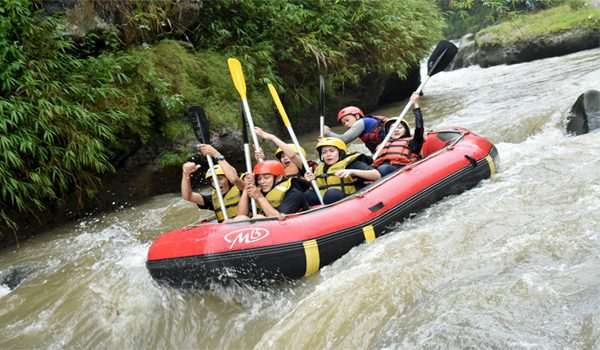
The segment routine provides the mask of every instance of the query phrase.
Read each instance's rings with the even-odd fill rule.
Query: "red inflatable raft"
[[[203,223],[162,234],[150,247],[146,264],[151,275],[156,281],[179,287],[195,286],[203,288],[213,283],[228,283],[232,281],[249,283],[286,279],[295,279],[312,274],[341,256],[360,243],[372,240],[386,233],[386,228],[448,195],[461,193],[494,174],[497,151],[488,140],[467,130],[458,128],[454,129],[427,133],[422,151],[423,159],[402,169],[367,187],[355,194],[333,204],[300,213],[288,215],[282,219],[268,218],[220,224],[212,223]]]

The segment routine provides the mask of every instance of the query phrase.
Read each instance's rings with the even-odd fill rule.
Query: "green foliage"
[[[126,78],[121,72],[128,59],[108,55],[92,59],[81,60],[68,53],[73,43],[60,35],[61,24],[53,18],[41,18],[33,14],[27,1],[15,0],[5,2],[0,19],[0,56],[3,63],[0,69],[0,153],[0,215],[7,224],[8,208],[25,211],[44,207],[45,201],[58,199],[64,193],[74,188],[80,196],[92,194],[98,183],[97,174],[113,170],[109,160],[109,153],[104,143],[113,141],[116,137],[111,124],[123,122],[125,115],[117,110],[101,110],[94,107],[121,96],[116,86]]]
[[[78,5],[82,13],[69,12],[66,17],[81,24],[92,23],[96,14],[117,20],[116,27],[86,33],[82,31],[73,37],[64,35],[76,27],[66,25],[62,18],[45,16],[35,11],[35,0],[5,0],[0,7],[0,156],[0,224],[12,224],[11,215],[17,212],[34,212],[73,194],[81,202],[98,190],[99,176],[114,170],[111,162],[139,141],[148,142],[157,137],[179,140],[184,149],[186,137],[193,137],[181,119],[184,106],[199,103],[207,110],[213,129],[236,128],[240,120],[239,96],[233,87],[226,64],[226,57],[237,56],[244,65],[250,103],[257,125],[267,125],[269,121],[277,121],[265,83],[274,82],[284,95],[289,113],[288,101],[297,106],[315,104],[317,72],[327,72],[329,87],[335,89],[349,82],[357,82],[369,73],[397,71],[401,76],[424,55],[440,35],[442,19],[432,1],[412,0],[347,1],[297,0],[282,1],[230,0],[200,2],[147,0],[82,0]],[[183,150],[165,152],[160,161],[165,165],[181,163]],[[198,51],[188,50],[191,41]]]
[[[42,209],[49,203],[74,194],[81,204],[86,197],[93,196],[99,185],[99,175],[114,170],[110,160],[118,151],[126,149],[124,142],[128,139],[148,139],[148,128],[151,124],[151,100],[159,100],[157,109],[166,113],[182,103],[178,98],[165,92],[165,87],[151,80],[148,88],[139,77],[137,69],[144,62],[141,56],[122,53],[105,53],[95,57],[82,58],[74,54],[75,46],[72,40],[64,36],[64,27],[60,19],[43,16],[34,11],[32,4],[24,0],[6,1],[0,11],[0,59],[3,63],[0,68],[0,223],[15,226],[10,216],[16,212],[33,212],[37,209]]]
[[[567,0],[566,3],[570,8],[574,10],[578,10],[589,6],[589,1],[587,0]]]
[[[439,3],[447,19],[448,26],[445,31],[446,35],[450,37],[459,37],[468,32],[476,32],[482,28],[496,24],[500,21],[508,19],[519,13],[536,11],[556,6],[564,2],[564,0],[454,0],[450,1],[444,0],[440,0]]]
[[[224,51],[236,56],[247,66],[248,77],[253,80],[268,79],[279,84],[284,80],[289,88],[300,89],[312,82],[319,71],[327,71],[334,85],[357,81],[368,73],[397,71],[402,75],[422,57],[440,35],[441,21],[439,12],[431,2],[421,0],[339,1],[304,0],[271,2],[248,0],[225,0],[211,3],[204,10],[205,20],[196,27],[193,38],[198,46]]]
[[[314,102],[318,72],[327,73],[328,87],[335,89],[349,83],[355,83],[371,72],[397,72],[402,76],[424,56],[440,36],[443,21],[434,1],[421,0],[335,1],[309,0],[268,1],[258,0],[227,0],[199,2],[167,2],[156,0],[134,0],[125,2],[116,0],[86,0],[93,2],[98,12],[120,20],[117,24],[123,41],[129,44],[152,43],[164,38],[181,39],[192,42],[196,48],[214,51],[239,58],[243,65],[247,81],[262,89],[267,82],[273,82],[285,96],[287,102],[295,102],[291,109],[301,109],[301,105]]]
[[[494,26],[486,28],[477,33],[475,39],[479,45],[488,44],[497,44],[504,45],[523,40],[529,40],[536,37],[550,33],[559,33],[574,29],[581,28],[600,29],[600,9],[596,8],[586,7],[575,10],[566,5],[561,6],[539,12],[531,15],[518,15],[509,20]]]

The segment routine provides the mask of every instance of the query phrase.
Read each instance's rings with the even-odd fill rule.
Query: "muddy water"
[[[0,253],[0,276],[17,270],[25,279],[13,290],[0,286],[0,349],[74,348],[229,349],[333,348],[446,349],[600,349],[600,133],[567,138],[562,131],[563,116],[579,94],[590,88],[600,89],[600,49],[516,65],[483,69],[472,67],[434,76],[426,88],[422,103],[427,127],[464,126],[490,138],[497,145],[501,161],[498,174],[468,192],[442,200],[373,243],[361,245],[310,278],[271,290],[255,290],[243,287],[184,293],[154,285],[144,266],[148,245],[160,232],[194,222],[201,214],[175,194],[156,197],[141,205],[67,225],[25,243],[19,250]],[[405,105],[397,103],[379,112],[396,115]]]

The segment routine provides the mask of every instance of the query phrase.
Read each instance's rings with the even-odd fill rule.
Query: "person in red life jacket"
[[[198,144],[198,150],[200,154],[212,156],[217,163],[214,168],[227,212],[229,218],[233,218],[236,214],[241,192],[244,188],[245,184],[238,176],[236,171],[215,148],[210,145],[204,144]],[[222,222],[224,219],[215,189],[208,195],[193,192],[190,178],[192,173],[196,172],[201,166],[193,162],[185,162],[182,167],[181,195],[184,200],[194,203],[201,209],[214,210],[218,222]],[[205,177],[213,187],[210,168],[206,173]]]
[[[409,98],[413,103],[413,110],[415,117],[415,129],[414,136],[411,137],[410,129],[407,123],[403,119],[399,126],[394,130],[390,139],[385,145],[382,144],[377,148],[384,147],[378,158],[374,160],[373,164],[381,174],[382,177],[387,175],[409,164],[421,159],[420,152],[424,142],[424,124],[422,114],[418,102],[420,98],[418,94],[414,94]],[[392,118],[385,122],[385,128],[386,134],[394,123],[399,118]]]
[[[371,153],[375,153],[376,148],[383,140],[385,136],[384,123],[388,118],[381,116],[365,115],[360,108],[353,106],[348,106],[341,109],[337,115],[338,122],[345,126],[348,130],[342,134],[333,133],[328,126],[324,126],[324,136],[339,138],[347,144],[359,137]]]
[[[306,152],[301,146],[299,151],[294,144],[288,144],[284,142],[276,136],[265,131],[258,127],[255,127],[256,135],[264,139],[273,142],[278,147],[275,153],[275,157],[281,162],[285,169],[285,175],[289,177],[302,177],[305,172],[299,153],[300,151],[306,159]],[[255,157],[258,161],[261,159],[265,159],[264,152],[260,149],[255,151]]]
[[[257,204],[260,214],[258,217],[276,217],[282,214],[288,214],[297,212],[308,208],[304,195],[305,185],[301,183],[295,178],[289,178],[285,177],[285,171],[281,162],[274,160],[266,160],[256,164],[252,174],[248,174],[244,177],[245,187],[240,200],[237,213],[236,220],[248,219],[249,205],[249,199],[253,198]]]
[[[314,174],[311,172],[306,172],[305,177],[307,181],[315,180],[320,190],[324,203],[329,204],[338,201],[346,196],[354,193],[366,185],[364,181],[376,181],[381,177],[379,172],[367,163],[366,156],[360,153],[347,153],[347,146],[341,139],[330,137],[325,137],[320,139],[316,146],[316,148],[320,155],[322,162],[315,170]],[[305,193],[306,199],[310,205],[316,205],[320,203],[315,192],[311,189]]]

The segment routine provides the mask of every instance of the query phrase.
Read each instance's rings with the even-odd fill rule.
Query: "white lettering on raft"
[[[229,249],[231,249],[237,244],[242,245],[256,242],[265,238],[271,233],[267,229],[261,228],[246,228],[227,233],[224,237],[224,240],[230,244]]]

